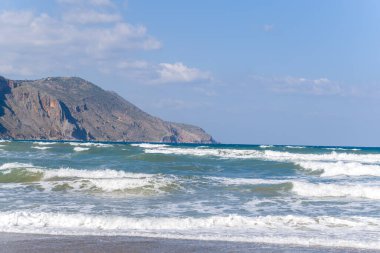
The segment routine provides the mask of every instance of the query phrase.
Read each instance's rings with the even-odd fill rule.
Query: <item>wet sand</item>
[[[52,252],[79,253],[119,253],[123,252],[128,253],[146,253],[157,252],[162,253],[179,252],[183,253],[187,252],[198,253],[209,252],[213,253],[252,252],[262,252],[266,253],[273,252],[284,252],[288,253],[299,252],[332,252],[337,253],[350,252],[354,253],[359,252],[380,252],[380,250],[366,250],[342,248],[310,247],[283,245],[248,243],[210,241],[184,240],[156,238],[117,236],[68,236],[28,234],[0,233],[0,252],[5,253],[48,253]]]

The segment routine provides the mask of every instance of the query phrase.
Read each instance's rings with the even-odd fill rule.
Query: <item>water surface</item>
[[[1,141],[0,146],[0,232],[78,235],[119,235],[182,239],[212,240],[299,245],[308,246],[347,247],[362,249],[380,249],[380,148],[235,145],[174,145],[152,144],[84,143],[36,142],[17,142]]]

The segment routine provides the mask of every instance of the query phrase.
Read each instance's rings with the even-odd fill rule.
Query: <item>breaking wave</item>
[[[0,166],[0,171],[3,170],[5,170],[17,168],[34,168],[36,167],[31,164],[27,163],[11,162],[13,163],[6,163]]]
[[[334,162],[338,161],[347,162],[372,163],[380,163],[380,154],[364,154],[342,153],[338,153],[334,151],[330,153],[318,154],[314,154],[292,153],[288,152],[270,151],[269,150],[264,152],[261,156],[265,159],[276,161],[288,161],[292,162],[297,161],[319,161]]]
[[[83,147],[81,147],[77,146],[72,149],[77,152],[87,151],[91,148]]]
[[[269,243],[280,244],[295,244],[311,246],[350,247],[376,249],[380,248],[380,242],[369,233],[379,230],[380,219],[365,217],[336,217],[324,216],[312,217],[288,215],[284,216],[264,216],[248,217],[239,215],[219,216],[211,216],[202,218],[186,217],[153,217],[137,218],[118,216],[106,216],[82,214],[53,213],[24,211],[0,212],[0,231],[5,232],[82,235],[119,235],[142,236],[187,239],[214,240]],[[366,231],[370,235],[365,238],[350,239],[350,233],[358,230]],[[306,230],[320,231],[323,236],[316,238],[306,233],[299,233]],[[330,231],[329,234],[322,231]]]
[[[380,199],[380,186],[357,184],[345,184],[323,183],[310,183],[305,181],[295,180],[258,179],[248,178],[239,178],[205,177],[208,179],[212,180],[217,183],[229,186],[232,185],[273,185],[271,186],[289,185],[289,187],[277,187],[267,188],[273,191],[277,191],[290,190],[298,195],[302,196],[311,197],[335,197],[358,198],[376,199]]]
[[[142,143],[137,143],[133,144],[129,144],[134,147],[147,148],[156,148],[165,147],[169,147],[169,145],[163,144],[158,144]]]
[[[217,177],[206,177],[206,178],[225,185],[252,185],[271,184],[278,184],[291,183],[291,181],[287,180],[266,179],[248,178],[235,178]]]
[[[33,145],[45,146],[46,145],[54,145],[58,143],[56,142],[44,142],[40,141],[42,142],[33,142]]]
[[[52,147],[48,147],[42,146],[43,147],[36,146],[31,148],[42,150],[46,150],[51,148]]]
[[[68,143],[72,146],[81,147],[105,147],[103,148],[108,147],[113,147],[113,145],[112,144],[98,143],[86,142],[88,143],[76,142],[70,142]]]
[[[324,149],[328,150],[332,150],[336,151],[334,150],[345,151],[359,151],[362,149],[356,148],[346,148],[335,147],[331,148],[324,148]]]
[[[254,150],[234,149],[222,148],[224,149],[202,148],[189,148],[175,147],[166,145],[150,144],[138,144],[139,147],[143,147],[145,153],[165,154],[176,155],[188,155],[204,157],[214,157],[224,159],[251,159],[284,162],[290,162],[301,167],[306,170],[320,172],[322,176],[330,177],[331,176],[345,175],[352,176],[380,176],[380,154],[365,154],[339,153],[335,152],[318,154],[298,153],[285,152],[268,150]]]
[[[303,196],[312,197],[340,197],[357,198],[380,199],[380,186],[352,185],[346,185],[327,183],[316,183],[296,182],[292,182],[293,186],[292,191],[299,195]]]
[[[260,145],[259,147],[263,149],[275,147],[272,145]]]
[[[32,164],[14,163],[7,163],[0,166],[0,183],[22,183],[29,187],[31,183],[36,184],[45,190],[51,190],[55,191],[66,190],[70,190],[82,192],[99,193],[132,194],[147,195],[167,192],[180,187],[174,177],[167,177],[157,174],[129,173],[127,172],[107,169],[103,170],[80,170],[68,168],[50,169],[34,166]]]
[[[252,150],[240,149],[218,148],[194,148],[176,147],[158,144],[135,144],[135,146],[145,148],[144,152],[147,153],[168,154],[183,155],[206,156],[212,156],[222,158],[251,159],[261,159],[275,161],[340,161],[353,162],[376,163],[380,163],[380,154],[362,154],[342,153],[338,153],[334,151],[330,153],[317,154],[297,153],[267,150]]]
[[[337,162],[313,162],[304,161],[300,162],[296,162],[296,164],[307,170],[319,172],[322,174],[320,175],[326,177],[346,175],[351,176],[376,176],[380,177],[380,165],[368,164],[364,164],[356,162],[351,162],[347,163],[339,161]]]

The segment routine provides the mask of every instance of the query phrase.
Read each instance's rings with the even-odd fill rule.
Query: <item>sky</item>
[[[106,90],[114,91],[147,112],[169,121],[199,125],[221,143],[369,146],[380,146],[380,1],[374,0],[296,0],[288,1],[254,0],[245,1],[207,0],[180,1],[172,0],[2,0],[0,4],[0,75],[13,79],[36,79],[52,76],[78,76],[90,81]]]

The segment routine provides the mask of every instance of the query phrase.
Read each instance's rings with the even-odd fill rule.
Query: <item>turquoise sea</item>
[[[105,143],[0,141],[0,232],[66,235],[119,235],[187,239],[213,240],[328,247],[367,249],[380,249],[380,148],[249,145],[206,145]]]

